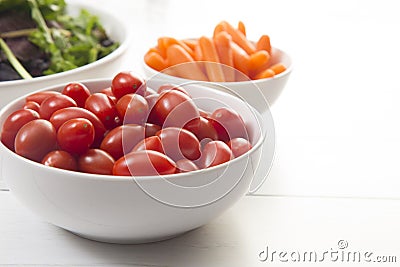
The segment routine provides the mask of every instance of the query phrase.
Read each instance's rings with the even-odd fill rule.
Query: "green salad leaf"
[[[110,40],[106,33],[97,16],[93,15],[83,8],[77,17],[73,17],[65,13],[66,4],[64,0],[0,0],[0,12],[14,8],[30,10],[31,17],[37,23],[37,28],[30,32],[29,37],[29,41],[36,45],[48,55],[50,59],[50,67],[44,71],[46,75],[70,70],[87,64],[95,61],[109,54],[117,48],[119,44]]]

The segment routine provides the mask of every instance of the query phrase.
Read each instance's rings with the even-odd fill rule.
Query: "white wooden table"
[[[211,34],[214,25],[222,19],[235,23],[240,19],[247,25],[248,35],[255,38],[265,33],[269,34],[273,44],[291,53],[295,66],[289,82],[279,100],[272,108],[276,131],[276,157],[268,179],[256,194],[245,197],[219,218],[203,227],[171,240],[143,245],[112,245],[85,240],[49,224],[43,221],[17,202],[0,179],[0,266],[311,266],[398,266],[400,261],[400,172],[399,168],[400,134],[400,85],[398,78],[400,55],[400,19],[395,1],[302,1],[289,0],[283,1],[194,1],[160,0],[122,1],[88,0],[101,8],[112,9],[130,24],[135,34],[131,48],[121,69],[132,69],[141,72],[141,58],[146,49],[155,44],[157,37],[164,35],[187,37]],[[309,262],[296,256],[316,256],[319,262]],[[360,260],[351,258],[346,262],[348,254],[360,256]]]

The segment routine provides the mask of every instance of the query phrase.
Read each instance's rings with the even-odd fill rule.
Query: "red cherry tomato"
[[[153,108],[159,97],[159,94],[153,94],[151,95],[145,96],[145,98],[148,104],[149,110],[151,110]]]
[[[245,124],[242,119],[240,115],[235,111],[226,107],[222,107],[215,110],[211,115],[209,119],[213,126],[216,130],[219,136],[220,140],[227,142],[231,139],[238,137],[242,137],[243,138],[248,139],[248,135]]]
[[[161,141],[161,139],[157,136],[150,136],[152,137],[148,137],[138,143],[132,150],[132,152],[146,150],[150,150],[157,151],[161,153],[165,154]]]
[[[114,162],[113,157],[103,150],[99,149],[90,149],[83,154],[79,156],[78,163],[78,167],[80,171],[87,173],[98,174],[111,175],[113,170]]]
[[[113,169],[113,175],[132,176],[141,176],[162,175],[171,174],[175,173],[176,169],[176,164],[170,158],[163,154],[159,152],[150,150],[143,150],[129,153],[115,162]]]
[[[113,78],[112,83],[111,89],[114,96],[118,99],[127,94],[134,93],[136,93],[143,96],[146,90],[146,85],[145,80],[131,72],[124,71],[119,73]]]
[[[5,121],[2,128],[1,135],[1,142],[7,147],[12,150],[14,150],[14,144],[16,135],[20,128],[30,121],[35,120],[40,118],[39,114],[35,111],[28,109],[22,109],[14,112],[9,115]]]
[[[93,124],[95,131],[95,140],[93,146],[98,146],[101,142],[103,140],[106,129],[105,127],[98,117],[91,112],[83,108],[75,107],[71,107],[67,108],[61,109],[53,113],[54,114],[50,117],[50,121],[54,126],[57,130],[64,123],[68,120],[75,118],[84,118],[89,120]]]
[[[204,139],[218,140],[218,136],[217,132],[209,120],[203,117],[199,117],[192,120],[187,123],[184,127],[186,129],[195,134],[198,140],[201,141]]]
[[[90,92],[88,88],[83,84],[78,82],[68,83],[63,89],[61,93],[68,96],[72,98],[76,102],[79,107],[84,107],[86,99],[90,96]]]
[[[164,127],[178,127],[182,128],[187,122],[195,118],[199,118],[199,112],[193,100],[188,96],[181,92],[177,90],[169,90],[162,93],[150,111],[149,116],[148,122],[160,125]]]
[[[33,93],[26,97],[25,101],[28,102],[32,101],[38,103],[39,105],[47,98],[51,96],[58,95],[62,94],[61,93],[56,91],[39,91],[41,92],[37,92]]]
[[[189,93],[182,87],[178,85],[169,84],[165,84],[160,86],[157,92],[160,94],[165,91],[174,90],[180,91],[181,92],[185,94],[190,97],[191,97]]]
[[[169,127],[161,130],[156,134],[161,140],[162,145],[166,155],[175,161],[185,158],[192,160],[195,160],[199,158],[201,154],[200,148],[200,144],[198,140],[194,134],[185,129],[174,127]]]
[[[104,89],[103,89],[99,92],[102,93],[110,97],[110,99],[112,99],[116,104],[117,100],[113,93],[112,92],[111,87],[109,87]]]
[[[149,107],[147,101],[143,96],[136,94],[126,94],[119,99],[116,105],[116,108],[120,117],[124,124],[138,124],[142,125],[146,122],[148,114]]]
[[[161,131],[161,127],[158,125],[149,123],[145,123],[145,137],[148,137],[156,135],[156,134],[160,129]]]
[[[42,159],[41,163],[47,166],[63,169],[67,170],[76,171],[78,170],[78,167],[76,158],[74,157],[69,153],[65,151],[61,150],[55,150],[50,152]]]
[[[86,152],[90,147],[94,141],[95,133],[93,124],[87,119],[83,118],[75,118],[67,121],[61,125],[57,132],[57,140],[59,145],[61,149],[66,151],[72,154],[82,154]]]
[[[39,112],[40,106],[37,102],[31,101],[29,101],[25,103],[23,107],[23,109],[28,109],[33,110],[37,112]]]
[[[97,116],[107,129],[111,129],[121,124],[120,118],[118,117],[118,113],[115,104],[111,98],[106,95],[102,93],[94,93],[88,97],[85,103],[84,107],[91,112]]]
[[[147,87],[145,94],[144,92],[144,97],[146,97],[152,95],[158,95],[158,93],[154,90],[151,88]]]
[[[209,118],[211,114],[208,112],[204,110],[200,109],[199,110],[200,116],[208,119]]]
[[[218,165],[228,161],[232,159],[232,153],[228,145],[225,143],[221,141],[217,140],[218,141],[212,141],[206,144],[204,147],[199,163],[200,168],[206,168]]]
[[[61,95],[57,95],[51,96],[47,98],[41,103],[39,111],[41,118],[48,120],[54,112],[63,108],[70,107],[76,107],[77,105],[75,101],[70,97],[69,96],[60,94]]]
[[[132,150],[135,145],[145,138],[145,129],[143,126],[134,124],[129,124],[125,125],[119,126],[107,133],[100,145],[100,148],[108,153],[116,160],[123,156],[123,155],[128,153]]]
[[[188,159],[181,159],[176,162],[177,168],[177,172],[181,173],[188,172],[192,171],[199,170],[199,167],[192,161]]]
[[[235,139],[231,139],[228,143],[228,145],[232,151],[233,155],[235,158],[240,156],[241,155],[242,155],[251,149],[252,147],[251,143],[246,139],[242,138],[233,138]]]
[[[36,119],[27,123],[21,127],[17,134],[15,138],[15,152],[20,155],[24,157],[32,160],[40,163],[44,156],[51,151],[56,149],[57,144],[56,131],[53,125],[49,121],[42,119]]]

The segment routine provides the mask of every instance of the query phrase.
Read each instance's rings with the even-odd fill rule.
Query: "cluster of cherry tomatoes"
[[[17,154],[45,165],[75,171],[99,174],[131,176],[161,175],[192,171],[218,165],[241,155],[251,149],[245,124],[239,114],[230,108],[219,108],[209,113],[198,108],[189,94],[183,87],[169,84],[163,85],[156,91],[146,86],[146,81],[131,72],[120,72],[113,78],[111,86],[93,94],[84,84],[75,82],[67,84],[61,92],[53,91],[43,91],[34,93],[26,97],[23,107],[9,115],[2,126],[1,137],[2,143]]]

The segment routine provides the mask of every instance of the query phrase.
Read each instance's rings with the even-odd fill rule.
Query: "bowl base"
[[[186,231],[184,232],[171,235],[153,237],[145,238],[133,238],[135,237],[129,238],[116,238],[100,236],[94,236],[80,233],[68,230],[67,231],[79,237],[89,240],[104,243],[114,244],[127,245],[133,245],[140,244],[151,243],[168,240],[168,239],[172,239],[179,236],[191,231]]]

